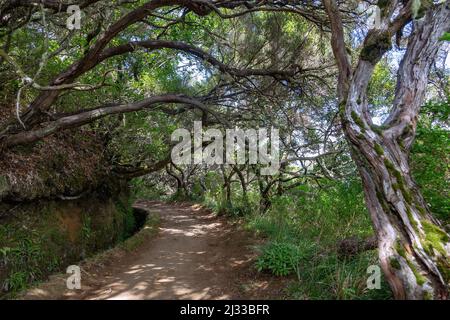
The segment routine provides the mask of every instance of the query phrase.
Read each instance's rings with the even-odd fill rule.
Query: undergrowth
[[[342,239],[353,236],[363,238],[372,235],[372,227],[364,204],[362,191],[357,183],[344,184],[334,183],[313,194],[306,189],[298,190],[299,197],[281,197],[276,199],[270,211],[266,215],[254,214],[247,217],[247,228],[265,237],[267,241],[260,249],[260,254],[255,267],[260,271],[266,271],[278,276],[292,275],[295,279],[287,290],[291,297],[297,299],[391,299],[391,292],[383,279],[381,289],[368,290],[367,285],[367,268],[371,265],[378,265],[377,251],[368,251],[349,258],[338,257],[337,246]]]
[[[122,243],[137,231],[135,217],[129,199],[117,199],[115,203],[93,204],[89,209],[83,210],[51,202],[35,209],[34,214],[7,224],[0,224],[0,298],[14,298],[17,293],[47,278],[50,274],[64,270],[66,266],[90,256],[95,253],[109,248],[117,243]],[[73,223],[74,229],[73,233],[69,233],[67,225],[62,222],[65,217],[78,217],[79,224]],[[130,242],[126,245],[134,248],[135,244]]]

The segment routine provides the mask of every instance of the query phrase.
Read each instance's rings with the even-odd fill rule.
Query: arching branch
[[[97,108],[71,115],[62,117],[56,120],[44,123],[39,128],[3,137],[3,140],[0,141],[0,147],[10,147],[21,144],[31,143],[41,139],[63,129],[78,127],[110,115],[139,111],[144,109],[155,108],[158,104],[179,103],[193,106],[207,112],[211,112],[200,100],[182,95],[167,94],[152,97],[133,103],[105,106]],[[219,118],[215,113],[213,115]]]
[[[178,41],[160,40],[146,40],[144,41],[136,41],[107,49],[98,57],[98,63],[99,63],[111,57],[135,51],[144,48],[151,51],[161,49],[175,49],[190,54],[215,66],[222,72],[241,77],[252,76],[271,76],[280,79],[287,79],[295,76],[300,70],[297,68],[287,70],[265,69],[241,69],[230,66],[220,61],[208,53],[196,47],[186,43]]]

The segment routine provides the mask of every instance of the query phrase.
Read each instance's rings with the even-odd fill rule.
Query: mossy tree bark
[[[380,134],[368,128],[364,134],[353,128],[354,123],[345,123],[345,129],[346,135],[351,142],[352,152],[362,180],[367,204],[378,239],[379,255],[381,266],[394,294],[397,299],[422,299],[435,298],[444,299],[448,297],[448,285],[450,273],[450,244],[449,237],[441,227],[439,222],[431,215],[423,198],[411,175],[408,163],[408,152],[401,147],[401,140],[393,141],[386,137],[384,132]]]
[[[339,80],[340,114],[344,132],[351,148],[353,158],[357,166],[363,183],[366,201],[378,240],[380,264],[396,299],[447,299],[449,295],[450,267],[450,239],[439,223],[431,214],[417,186],[412,178],[408,161],[409,151],[414,139],[418,114],[424,98],[430,67],[436,57],[439,47],[439,38],[450,25],[450,1],[430,7],[425,17],[419,21],[414,21],[414,32],[410,37],[407,50],[399,68],[395,100],[390,115],[383,125],[379,127],[373,124],[368,108],[367,95],[367,88],[375,66],[381,58],[391,47],[391,37],[411,19],[411,2],[403,7],[399,1],[391,1],[383,10],[383,15],[380,28],[370,30],[365,40],[357,66],[353,68],[345,51],[344,32],[336,2],[332,0],[323,0],[331,22],[333,51],[338,63],[339,71]],[[395,16],[396,10],[400,10],[400,14]]]

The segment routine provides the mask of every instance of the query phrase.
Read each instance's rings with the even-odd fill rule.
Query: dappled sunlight
[[[239,276],[239,270],[246,270],[252,263],[254,252],[251,248],[247,234],[236,232],[222,219],[202,210],[195,211],[189,206],[171,205],[141,201],[139,205],[159,214],[162,219],[158,234],[151,238],[137,249],[107,263],[98,264],[95,270],[83,270],[82,286],[81,290],[67,290],[65,284],[66,277],[62,274],[57,280],[59,288],[59,295],[66,299],[111,300],[138,299],[240,299],[244,293],[254,289],[258,293],[270,288],[270,282],[253,279],[249,281],[242,281]],[[32,292],[33,298],[47,299],[58,295],[52,291],[55,286],[42,286]]]
[[[162,231],[171,234],[181,234],[185,236],[191,237],[196,235],[196,233],[179,229],[167,228],[161,228]]]
[[[168,277],[166,278],[165,278],[157,280],[158,283],[162,283],[175,282],[176,280],[176,278],[174,277]]]
[[[227,238],[229,231],[223,229],[223,223],[208,212],[203,212],[201,206],[174,207],[169,214],[167,206],[159,204],[151,204],[152,211],[158,212],[162,218],[159,235],[149,245],[148,251],[137,256],[134,262],[125,266],[113,276],[108,277],[107,284],[89,294],[88,299],[164,299],[168,298],[185,299],[231,299],[232,294],[224,292],[224,282],[234,281],[227,277],[231,269],[242,265],[249,261],[248,257],[235,258],[216,251],[215,247],[227,245]]]

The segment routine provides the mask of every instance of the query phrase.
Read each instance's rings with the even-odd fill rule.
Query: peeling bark
[[[370,31],[366,38],[358,64],[352,73],[348,76],[349,61],[346,55],[340,50],[344,45],[343,28],[339,20],[334,15],[337,5],[335,1],[324,0],[335,34],[332,40],[335,57],[339,62],[340,80],[345,82],[339,88],[341,122],[362,180],[367,204],[378,240],[380,264],[396,299],[447,299],[449,295],[450,267],[450,237],[435,218],[431,214],[411,174],[409,166],[409,149],[413,143],[419,110],[423,102],[428,78],[429,69],[436,56],[439,46],[438,39],[450,26],[450,1],[435,6],[430,9],[423,20],[414,22],[414,32],[410,38],[407,50],[399,68],[396,93],[392,112],[382,127],[374,126],[368,110],[367,87],[376,64],[389,49],[392,36],[403,25],[398,21],[408,21],[408,13],[393,20],[392,16],[398,1],[390,1],[390,14],[386,13],[379,29]]]

